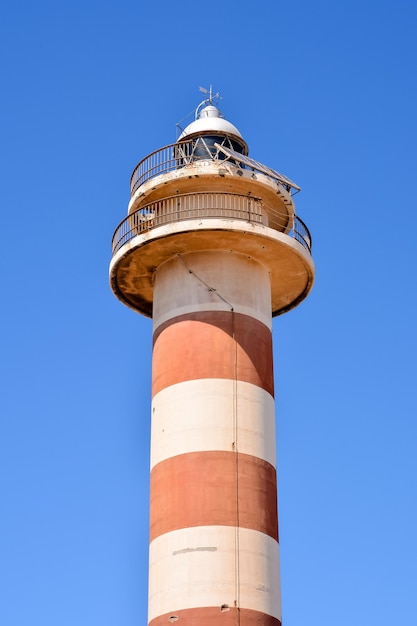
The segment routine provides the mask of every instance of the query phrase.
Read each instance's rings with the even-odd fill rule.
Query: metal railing
[[[217,162],[228,161],[234,163],[233,159],[229,160],[224,153],[211,143],[207,141],[209,137],[202,135],[189,140],[179,141],[159,149],[153,152],[140,161],[133,171],[130,182],[131,196],[145,182],[159,175],[182,168],[186,166],[202,160],[211,160]],[[232,145],[228,137],[217,137],[218,141],[226,145]],[[244,164],[239,164],[240,168],[247,169]]]
[[[310,232],[305,223],[298,216],[294,216],[294,224],[292,229],[289,234],[291,236],[295,239],[302,245],[311,253],[312,247],[312,240]]]
[[[176,144],[171,144],[152,153],[140,161],[133,171],[130,182],[131,196],[146,181],[156,176],[176,169],[179,165],[179,157],[175,154],[174,149]]]
[[[112,249],[113,255],[122,247],[136,236],[144,233],[165,224],[195,219],[226,219],[241,220],[256,224],[262,224],[280,232],[285,232],[288,226],[288,214],[281,214],[266,207],[259,198],[218,192],[211,193],[192,193],[169,197],[149,204],[137,210],[124,219],[115,230],[112,240]],[[307,250],[311,253],[311,236],[307,227],[300,218],[294,215],[292,227],[286,234],[296,240]]]

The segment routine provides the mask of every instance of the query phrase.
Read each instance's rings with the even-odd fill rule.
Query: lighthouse
[[[150,491],[149,580],[148,622],[150,626],[222,626],[280,626],[282,622],[280,589],[273,360],[272,355],[272,319],[296,307],[310,292],[314,279],[310,232],[304,222],[296,215],[294,196],[301,188],[288,177],[250,157],[248,145],[239,130],[223,116],[211,87],[176,141],[149,154],[134,169],[130,183],[131,194],[127,215],[113,233],[110,283],[116,298],[135,311],[153,319]]]

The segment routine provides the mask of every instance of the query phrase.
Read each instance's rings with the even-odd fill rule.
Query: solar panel
[[[289,178],[277,171],[264,165],[259,162],[229,148],[227,148],[216,143],[215,146],[226,155],[241,163],[259,171],[276,180],[286,186],[290,186],[300,192],[301,188]]]

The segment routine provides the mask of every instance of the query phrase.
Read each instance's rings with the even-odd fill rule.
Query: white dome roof
[[[243,138],[241,134],[235,126],[224,118],[218,108],[212,105],[208,105],[201,110],[198,118],[187,126],[178,138],[180,140],[188,136],[204,132],[204,133],[212,131],[231,135],[243,140]]]

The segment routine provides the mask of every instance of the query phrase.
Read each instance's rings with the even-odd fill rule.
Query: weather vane
[[[220,92],[218,92],[213,95],[213,91],[212,86],[211,84],[209,90],[203,87],[199,86],[199,91],[205,94],[208,94],[208,98],[204,99],[199,105],[196,110],[196,111],[195,115],[197,120],[199,112],[203,106],[207,104],[208,102],[211,106],[213,103],[213,101],[222,99],[219,93]]]
[[[209,90],[208,90],[205,88],[200,86],[199,89],[199,91],[205,94],[209,94],[209,97],[205,100],[208,101],[211,105],[213,101],[215,99],[222,99],[218,91],[215,95],[213,95],[212,91],[212,86],[211,84]]]

